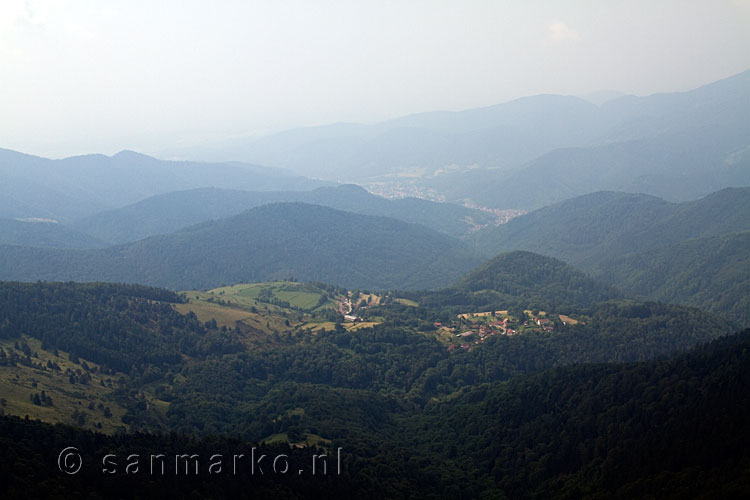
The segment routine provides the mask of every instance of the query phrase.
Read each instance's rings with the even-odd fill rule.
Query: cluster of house
[[[450,345],[449,345],[447,349],[449,353],[450,353],[454,352],[457,348],[457,346],[452,344]],[[471,348],[470,344],[466,343],[460,345],[460,348],[467,351]]]
[[[553,322],[550,319],[534,317],[532,320],[534,324],[535,324],[543,329],[543,331],[549,332],[554,330]],[[524,323],[525,325],[528,321]]]
[[[354,308],[352,303],[348,296],[345,295],[339,298],[337,306],[339,314],[343,317],[344,321],[350,322],[354,322],[361,321],[361,319],[358,315],[354,314]]]
[[[506,335],[513,335],[518,332],[507,324],[509,323],[507,316],[503,318],[497,317],[486,318],[490,321],[482,322],[473,319],[489,317],[493,313],[478,313],[474,314],[466,314],[458,315],[459,319],[468,320],[468,324],[460,321],[459,324],[444,325],[440,322],[434,322],[435,328],[444,330],[460,338],[470,339],[468,337],[474,337],[473,344],[479,344],[484,342],[487,337],[499,334]],[[463,343],[459,347],[465,350],[469,350],[472,344],[468,343]],[[453,351],[457,348],[454,344],[448,347],[449,352]]]
[[[511,336],[519,333],[518,326],[511,327],[506,311],[499,311],[495,312],[467,313],[458,315],[458,322],[445,325],[439,321],[434,323],[435,328],[443,330],[468,341],[470,336],[473,340],[473,344],[479,344],[483,342],[490,336],[501,334]],[[532,330],[539,332],[543,331],[548,332],[554,331],[554,322],[547,318],[534,316],[523,322],[524,331]],[[471,343],[464,343],[457,346],[452,344],[447,351],[452,352],[459,348],[466,350],[471,349]]]

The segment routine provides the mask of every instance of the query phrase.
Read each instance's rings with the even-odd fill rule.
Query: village
[[[336,310],[345,322],[355,323],[362,322],[361,312],[369,307],[396,302],[416,307],[418,303],[402,298],[396,298],[389,294],[379,295],[374,293],[362,292],[358,291],[347,291],[346,294],[340,296],[336,301]]]
[[[545,311],[531,310],[516,311],[511,315],[508,310],[497,310],[493,311],[459,313],[454,320],[447,322],[436,321],[431,324],[440,339],[446,343],[448,352],[456,352],[459,348],[466,351],[471,350],[473,346],[482,344],[489,338],[497,335],[512,336],[530,333],[553,333],[559,329],[585,323],[580,319],[561,314],[549,314]],[[358,313],[369,306],[382,304],[386,298],[373,294],[350,291],[337,299],[336,304],[337,312],[350,326],[364,321]],[[400,302],[405,299],[395,299]]]
[[[447,349],[452,352],[459,348],[465,350],[470,350],[472,346],[483,343],[487,338],[497,335],[503,335],[510,336],[532,332],[554,332],[556,328],[577,324],[580,322],[566,315],[548,316],[545,311],[539,311],[523,310],[524,318],[520,319],[512,317],[507,310],[492,311],[460,314],[447,325],[436,321],[434,325],[438,332],[448,334],[461,343],[451,343]]]

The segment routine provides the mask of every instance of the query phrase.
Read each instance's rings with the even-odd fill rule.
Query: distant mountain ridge
[[[260,191],[265,190],[306,190],[332,183],[303,178],[283,170],[238,163],[209,163],[165,161],[130,151],[123,151],[111,157],[103,155],[87,155],[55,160],[38,157],[0,148],[0,217],[43,217],[67,222],[105,210],[129,204],[159,193],[209,186]]]
[[[494,223],[494,216],[489,213],[456,205],[439,203],[413,198],[389,200],[369,193],[361,187],[353,185],[343,185],[334,187],[321,187],[311,191],[277,191],[255,192],[213,188],[202,188],[186,191],[173,192],[154,196],[125,207],[99,213],[75,222],[72,226],[111,243],[124,243],[171,232],[193,224],[234,215],[253,207],[270,203],[287,202],[301,202],[320,205],[361,214],[386,216],[413,223],[418,223],[443,233],[457,237],[466,236],[480,227]]]
[[[750,75],[750,70],[687,92],[654,94],[646,97],[622,96],[598,106],[578,97],[546,95],[528,97],[493,106],[456,112],[433,112],[411,115],[372,125],[339,124],[286,131],[259,139],[238,139],[222,143],[213,151],[192,151],[197,158],[234,158],[287,168],[302,174],[362,183],[377,178],[379,182],[396,182],[388,175],[409,170],[411,177],[395,179],[419,189],[433,189],[452,202],[469,200],[486,207],[532,209],[591,192],[605,190],[644,192],[673,201],[690,200],[726,187],[750,185]]]
[[[257,163],[281,166],[300,173],[315,174],[324,178],[356,180],[395,171],[403,167],[416,166],[438,167],[453,164],[475,164],[510,167],[528,161],[545,152],[570,144],[585,144],[595,137],[597,107],[582,99],[570,96],[543,95],[523,98],[497,105],[461,111],[434,111],[405,116],[374,125],[344,123],[290,130],[251,141],[241,139],[222,144],[220,149],[196,155],[202,158],[253,158]]]

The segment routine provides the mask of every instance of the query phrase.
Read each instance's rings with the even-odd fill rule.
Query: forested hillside
[[[750,325],[750,232],[741,232],[714,237],[689,240],[665,247],[615,259],[600,271],[599,275],[608,282],[615,283],[633,293],[664,301],[689,305],[722,312],[738,325]]]
[[[0,245],[9,245],[58,248],[97,248],[106,246],[106,243],[93,237],[88,234],[48,220],[28,220],[6,219],[0,218]]]
[[[740,324],[747,325],[747,305],[744,299],[750,291],[750,284],[744,271],[750,248],[745,242],[745,234],[750,228],[750,188],[728,188],[694,201],[676,204],[646,195],[608,192],[594,193],[543,208],[517,218],[501,226],[480,231],[474,239],[478,248],[490,253],[520,249],[557,257],[628,293],[706,308],[726,315]]]
[[[707,498],[743,496],[750,484],[748,447],[750,440],[748,424],[750,377],[745,367],[750,360],[750,330],[716,341],[673,360],[621,365],[586,365],[554,369],[531,377],[517,378],[508,383],[474,387],[452,400],[435,402],[403,432],[408,446],[427,446],[441,457],[438,462],[455,465],[477,480],[472,494],[492,492],[512,498],[628,498],[652,496],[660,498]]]
[[[193,318],[178,314],[169,304],[182,301],[177,295],[166,290],[141,286],[99,283],[87,284],[62,283],[54,284],[2,282],[0,288],[0,339],[16,339],[23,333],[41,341],[45,349],[54,347],[120,371],[128,371],[137,366],[172,364],[180,361],[180,353],[194,352],[197,341],[207,334],[202,325]]]
[[[578,197],[531,212],[495,228],[488,228],[478,233],[474,239],[479,249],[493,255],[498,252],[520,249],[553,256],[585,269],[592,269],[619,256],[660,247],[690,239],[703,238],[750,230],[750,188],[728,188],[690,202],[675,204],[648,195],[614,192],[598,192]]]
[[[524,251],[515,251],[501,254],[469,273],[448,290],[440,291],[437,295],[453,291],[470,295],[476,300],[491,300],[499,305],[514,303],[550,308],[563,307],[578,308],[591,306],[595,303],[622,297],[621,291],[593,280],[584,273],[556,259]]]
[[[102,281],[140,283],[177,289],[210,288],[226,284],[290,278],[321,281],[351,287],[386,289],[410,289],[435,288],[453,281],[481,261],[459,241],[424,227],[388,218],[353,214],[319,206],[299,204],[271,204],[255,208],[237,216],[190,227],[178,232],[106,249],[79,251],[0,246],[0,278],[25,281],[50,280]]]

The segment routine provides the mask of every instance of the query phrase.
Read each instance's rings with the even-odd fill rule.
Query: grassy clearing
[[[307,322],[300,325],[300,328],[305,329],[310,329],[314,334],[324,329],[330,331],[335,329],[336,325],[334,322]],[[356,331],[368,328],[381,324],[383,322],[374,321],[369,322],[356,322],[358,323],[349,322],[341,323],[342,327],[348,331]]]
[[[435,331],[434,336],[439,342],[445,346],[457,343],[455,334],[455,330],[446,327],[442,327]]]
[[[531,310],[524,310],[524,312],[529,318],[533,318],[534,316],[533,311]],[[537,317],[543,318],[544,316],[545,318],[547,313],[544,311],[538,311]]]
[[[282,302],[288,302],[291,307],[310,311],[321,308],[333,305],[333,301],[327,300],[321,305],[321,298],[326,292],[313,285],[309,284],[292,282],[273,282],[254,285],[243,290],[239,295],[249,297],[257,300],[264,293]]]
[[[363,300],[365,303],[367,307],[379,305],[382,303],[383,297],[379,296],[380,295],[372,294],[360,293],[360,294],[356,301],[358,306]]]
[[[575,319],[565,315],[560,314],[559,316],[560,320],[569,325],[576,325],[580,322],[579,321]]]
[[[307,322],[302,324],[301,328],[305,329],[309,328],[312,332],[316,333],[322,330],[335,330],[335,322],[325,321],[323,322]]]
[[[315,434],[308,433],[306,436],[306,442],[307,446],[316,446],[322,448],[329,448],[332,442],[331,440]]]
[[[328,298],[324,301],[320,297],[327,296],[327,292],[311,284],[285,281],[276,282],[241,284],[216,288],[206,292],[196,291],[190,291],[184,292],[189,299],[201,301],[223,301],[229,305],[248,309],[263,303],[273,302],[288,303],[290,307],[309,311],[318,310],[334,307],[334,302]]]
[[[6,401],[0,407],[5,413],[44,421],[50,423],[61,423],[77,425],[83,428],[111,434],[118,430],[124,430],[128,427],[120,421],[126,410],[117,404],[112,394],[118,385],[117,380],[123,374],[109,375],[101,373],[98,364],[80,358],[78,363],[74,363],[69,360],[68,353],[58,350],[57,354],[41,350],[41,341],[25,336],[18,339],[19,345],[25,342],[32,352],[31,358],[33,365],[0,366],[0,397]],[[91,379],[88,383],[71,383],[67,370],[84,373],[83,361],[89,366]],[[52,406],[34,404],[29,396],[43,392],[52,399]],[[0,345],[7,353],[12,352],[22,355],[14,346],[15,339],[0,341]],[[46,368],[48,360],[60,366],[60,371]],[[73,418],[74,414],[79,415],[77,420]],[[105,408],[109,409],[108,415]]]
[[[289,443],[289,438],[287,433],[278,433],[270,435],[261,441],[262,444],[285,443]]]
[[[395,298],[394,301],[401,304],[414,307],[418,307],[418,303],[412,300],[403,298]]]
[[[311,284],[283,281],[264,283],[240,284],[216,288],[208,291],[191,291],[181,292],[189,302],[173,306],[177,311],[184,314],[192,311],[202,323],[214,319],[218,326],[237,329],[243,334],[244,343],[250,348],[261,348],[269,342],[273,343],[279,340],[278,334],[284,334],[306,330],[316,333],[322,330],[334,330],[336,326],[334,322],[324,320],[319,313],[328,308],[336,308],[336,303],[328,298],[324,303],[322,297],[328,296],[326,291]],[[378,325],[383,321],[374,321],[355,323],[343,323],[342,326],[349,331],[356,331]],[[380,296],[373,294],[362,294],[359,299],[370,300],[370,304],[378,304],[383,300]],[[415,302],[403,300],[408,304],[417,306]]]
[[[250,343],[255,346],[260,339],[256,337],[258,332],[269,335],[305,328],[306,314],[299,311],[287,309],[275,305],[257,301],[254,298],[265,284],[242,284],[229,287],[222,287],[206,292],[195,291],[183,292],[188,301],[184,304],[178,304],[174,306],[177,311],[184,314],[193,311],[201,322],[205,322],[214,319],[219,327],[238,328],[246,332],[254,332]],[[316,303],[319,299],[319,294],[315,299]]]
[[[188,303],[184,304],[175,304],[174,308],[182,314],[186,314],[191,311],[195,313],[198,319],[203,322],[209,321],[214,318],[219,326],[234,327],[237,321],[241,321],[250,317],[250,313],[244,310],[219,305],[198,300],[192,300]]]
[[[348,323],[343,324],[344,328],[348,331],[355,331],[359,330],[373,327],[377,325],[381,324],[381,322],[376,322],[372,321],[370,322]]]
[[[153,406],[154,410],[165,417],[171,403],[154,398],[149,400],[149,403]]]
[[[261,441],[262,444],[285,443],[291,445],[313,447],[317,447],[323,449],[328,449],[331,444],[331,440],[316,434],[306,433],[303,441],[291,442],[287,433],[276,433],[267,437]]]

